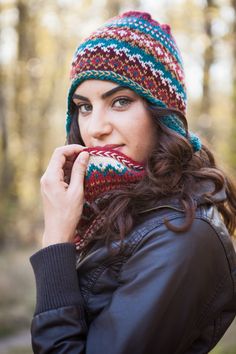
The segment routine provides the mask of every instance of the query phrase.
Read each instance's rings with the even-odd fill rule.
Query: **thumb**
[[[89,153],[86,151],[80,153],[74,162],[73,167],[71,173],[71,177],[69,186],[68,190],[72,191],[72,193],[77,193],[83,191],[84,181],[84,179],[89,159]]]

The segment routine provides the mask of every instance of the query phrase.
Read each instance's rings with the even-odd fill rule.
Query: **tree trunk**
[[[0,161],[1,159],[0,168],[0,193],[1,197],[0,210],[0,244],[2,248],[9,232],[8,226],[8,220],[10,219],[15,196],[15,187],[13,182],[14,170],[10,159],[9,152],[9,126],[7,123],[9,116],[7,104],[7,97],[9,90],[9,80],[7,72],[7,63],[0,61]],[[6,3],[5,6],[0,6],[0,13],[4,18],[4,11],[9,9],[11,6],[11,4]],[[3,29],[2,23],[0,23],[0,35]]]
[[[234,11],[234,19],[232,31],[232,43],[233,49],[232,47],[233,53],[233,70],[232,74],[233,82],[233,91],[232,95],[233,103],[233,116],[235,120],[235,126],[236,124],[236,0],[232,0],[232,7]]]
[[[16,115],[15,119],[16,129],[18,136],[22,145],[24,145],[25,132],[27,125],[27,121],[29,109],[28,110],[31,95],[30,88],[30,77],[28,69],[27,71],[27,66],[30,58],[35,58],[35,38],[34,31],[35,25],[34,16],[30,14],[30,2],[23,0],[17,0],[16,6],[18,11],[19,17],[17,28],[18,38],[18,54],[16,66],[15,85],[15,109]]]
[[[231,141],[232,161],[232,166],[236,171],[236,0],[232,0],[231,2],[233,10],[234,10],[234,19],[232,29],[232,45],[233,57],[232,78],[232,122]]]
[[[205,117],[206,122],[203,126],[204,134],[207,139],[211,140],[214,132],[212,126],[209,122],[211,122],[211,114],[212,102],[211,83],[210,71],[215,59],[214,56],[214,39],[212,31],[213,20],[214,12],[216,5],[214,0],[207,0],[206,5],[203,11],[204,15],[204,30],[206,38],[206,43],[204,52],[203,57],[203,69],[202,96],[201,107],[200,111],[202,116]]]
[[[106,12],[107,18],[111,18],[119,14],[122,9],[125,4],[126,6],[126,1],[122,0],[113,0],[111,1],[107,0]],[[140,4],[140,0],[129,0],[129,5],[133,5],[133,9],[138,10]]]

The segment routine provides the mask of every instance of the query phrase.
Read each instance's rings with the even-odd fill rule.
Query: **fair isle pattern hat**
[[[71,123],[72,101],[72,97],[76,89],[81,82],[90,79],[94,79],[111,81],[131,89],[150,102],[160,107],[172,108],[176,109],[184,114],[186,113],[186,91],[182,58],[171,32],[170,26],[166,24],[161,24],[151,18],[150,14],[136,11],[131,11],[122,14],[111,19],[80,44],[76,51],[73,59],[70,77],[72,81],[68,96],[68,104],[66,129],[69,134]],[[186,137],[186,133],[182,123],[176,115],[170,115],[161,118],[165,125],[176,132]],[[198,137],[190,132],[188,137],[195,152],[201,149],[201,143]]]

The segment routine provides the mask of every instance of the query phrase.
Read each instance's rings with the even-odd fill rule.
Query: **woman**
[[[188,132],[185,115],[186,97],[182,60],[169,26],[158,24],[149,14],[138,12],[129,12],[112,19],[83,42],[76,51],[71,70],[72,84],[68,95],[67,138],[68,145],[56,149],[41,182],[45,222],[43,248],[31,257],[37,283],[37,302],[32,325],[32,342],[35,353],[141,354],[208,353],[219,340],[235,317],[236,307],[236,257],[229,234],[234,232],[236,223],[236,192],[229,180],[215,165],[214,157],[197,136]]]

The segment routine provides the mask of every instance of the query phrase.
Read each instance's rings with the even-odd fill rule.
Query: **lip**
[[[114,149],[119,150],[119,148],[121,148],[125,145],[123,144],[107,144],[109,145],[105,145],[104,147],[110,149]]]

